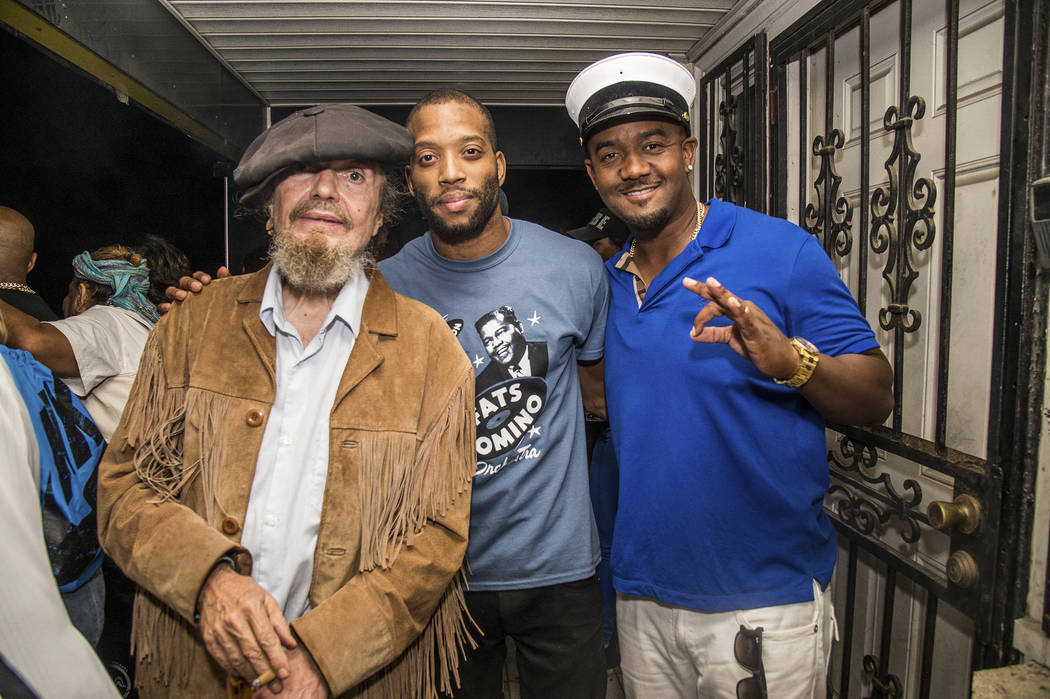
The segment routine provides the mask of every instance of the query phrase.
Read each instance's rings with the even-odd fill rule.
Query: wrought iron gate
[[[766,106],[767,80],[766,38],[764,33],[752,38],[701,79],[699,94],[701,120],[705,132],[700,137],[701,151],[700,156],[699,189],[720,199],[768,213],[766,190]]]
[[[1011,660],[1010,626],[1023,601],[1026,512],[1024,485],[1032,476],[1042,394],[1042,342],[1046,325],[1046,297],[1035,282],[1033,255],[1023,220],[1029,144],[1027,78],[1023,56],[1039,39],[1031,18],[1045,12],[1046,0],[941,0],[937,2],[840,0],[821,4],[770,43],[770,200],[774,214],[794,220],[819,238],[871,322],[894,369],[895,408],[886,425],[876,428],[828,427],[832,484],[825,503],[840,533],[840,559],[834,591],[843,641],[836,645],[830,681],[833,697],[968,696],[970,670]],[[701,94],[709,156],[700,189],[761,209],[761,184],[743,177],[760,156],[740,152],[740,104],[760,104],[748,87],[760,81],[753,73],[761,49],[758,36],[702,81]],[[744,117],[749,139],[763,157],[762,118]]]

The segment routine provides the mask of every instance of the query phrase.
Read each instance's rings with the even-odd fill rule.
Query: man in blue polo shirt
[[[606,205],[633,233],[624,250],[605,264],[612,286],[605,347],[607,404],[622,479],[612,558],[623,674],[629,697],[822,697],[835,622],[827,589],[836,559],[836,536],[821,504],[829,483],[823,423],[878,424],[892,410],[891,371],[869,326],[816,239],[790,223],[720,201],[696,202],[688,178],[696,156],[697,140],[689,135],[689,109],[696,87],[691,73],[672,59],[652,54],[623,54],[599,61],[580,73],[569,88],[565,104],[580,129],[588,173]]]

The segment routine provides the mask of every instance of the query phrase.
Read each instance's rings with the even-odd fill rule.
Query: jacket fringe
[[[128,401],[126,445],[134,449],[133,464],[140,480],[158,494],[157,502],[178,501],[185,486],[200,474],[206,521],[214,521],[217,504],[219,468],[209,468],[209,464],[222,464],[222,426],[229,407],[229,398],[196,390],[169,387],[157,333],[151,333],[144,350],[135,385]],[[179,615],[140,586],[136,596],[132,620],[131,649],[139,668],[135,684],[142,690],[151,684],[169,687],[174,679],[179,687],[185,688],[192,673],[195,651],[200,642],[198,631]],[[186,465],[183,456],[187,423],[196,429],[200,460]]]
[[[135,599],[132,618],[131,651],[136,660],[135,687],[149,695],[148,688],[160,686],[170,688],[174,679],[176,688],[186,689],[193,674],[201,670],[193,666],[199,637],[195,629],[180,616],[140,586]]]
[[[174,500],[192,475],[184,466],[182,458],[185,411],[184,391],[168,387],[158,333],[151,333],[144,348],[134,386],[128,400],[125,448],[134,448],[133,463],[137,474],[142,482],[158,493],[161,501]]]
[[[465,578],[462,570],[454,576],[432,617],[421,635],[393,662],[341,696],[353,699],[435,699],[452,694],[459,685],[458,661],[465,656],[467,644],[476,649],[477,645],[471,636],[469,626],[477,627],[466,611],[464,595]]]
[[[367,482],[371,487],[361,489],[362,513],[360,571],[389,568],[404,545],[411,546],[415,535],[421,532],[427,520],[442,516],[470,483],[476,469],[471,391],[461,384],[454,392],[443,415],[434,423],[418,445],[412,435],[383,435],[363,440],[363,462],[368,469]]]
[[[362,512],[361,571],[390,567],[403,546],[411,546],[414,536],[421,532],[427,520],[439,517],[467,490],[476,469],[473,421],[473,404],[468,380],[456,389],[443,414],[432,426],[416,448],[414,464],[408,467],[410,453],[415,441],[412,437],[383,437],[367,441],[364,463],[371,466],[368,481],[373,487],[362,489]],[[461,569],[453,578],[420,636],[392,663],[349,692],[347,696],[364,699],[437,699],[437,689],[448,695],[459,683],[458,667],[468,645],[476,647],[469,626],[477,628],[465,607],[465,569]]]
[[[160,501],[177,500],[184,487],[197,475],[201,475],[206,519],[212,522],[217,504],[215,500],[220,469],[208,468],[207,464],[222,464],[222,426],[231,402],[228,398],[208,392],[180,387],[169,388],[157,333],[151,333],[144,350],[135,385],[128,402],[130,408],[126,431],[126,445],[134,448],[133,464],[141,481],[157,493]],[[196,428],[200,460],[188,464],[183,460],[185,428],[186,423]]]

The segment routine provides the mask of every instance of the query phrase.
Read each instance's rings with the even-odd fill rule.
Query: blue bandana
[[[152,325],[160,318],[156,308],[146,296],[149,285],[149,270],[145,257],[136,266],[125,260],[94,260],[86,250],[73,259],[74,272],[76,277],[112,288],[113,292],[106,302],[109,305],[119,307],[136,313],[145,319]]]

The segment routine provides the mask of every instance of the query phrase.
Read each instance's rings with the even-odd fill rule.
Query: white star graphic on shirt
[[[541,317],[534,309],[534,313],[531,317],[527,318],[532,326],[536,325],[540,321]]]
[[[480,356],[476,355],[475,354],[475,359],[473,360],[473,364],[477,367],[481,366],[483,364],[484,360]]]
[[[541,431],[541,427],[538,425],[534,425],[528,432],[530,438],[536,438],[540,435]]]

